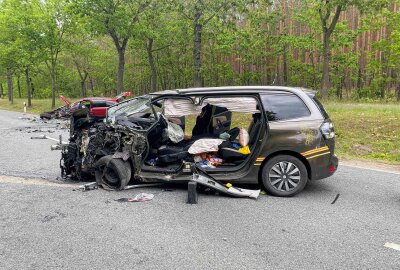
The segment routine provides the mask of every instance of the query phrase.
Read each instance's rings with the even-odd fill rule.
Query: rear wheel
[[[283,197],[288,197],[293,196],[303,190],[306,184],[308,179],[308,175],[307,170],[305,166],[302,161],[295,157],[288,155],[279,155],[269,160],[264,166],[262,170],[262,183],[264,187],[270,194]]]

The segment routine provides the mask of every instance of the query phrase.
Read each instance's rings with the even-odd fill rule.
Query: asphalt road
[[[385,247],[385,242],[400,244],[400,175],[391,173],[341,166],[336,174],[328,179],[309,183],[303,192],[292,198],[280,198],[262,195],[258,200],[232,198],[221,196],[200,194],[197,206],[185,204],[187,193],[183,185],[169,187],[173,191],[164,191],[159,187],[117,192],[98,190],[86,192],[72,191],[77,184],[53,180],[58,172],[59,152],[51,153],[48,147],[52,142],[38,141],[33,146],[28,139],[32,134],[13,129],[14,124],[23,126],[29,123],[14,114],[0,111],[0,174],[27,176],[32,173],[29,179],[0,176],[0,269],[327,269],[400,269],[400,251]],[[133,196],[141,192],[147,192],[156,195],[152,201],[139,203],[118,203],[115,199]],[[37,155],[37,159],[31,160],[27,166],[18,166],[19,155],[25,153],[24,162]],[[20,149],[10,150],[17,141]],[[332,204],[338,193],[340,197]],[[47,179],[35,180],[39,176]]]
[[[67,139],[69,133],[67,129],[60,129],[66,125],[66,121],[56,120],[52,120],[45,122],[40,120],[39,117],[33,115],[0,110],[0,175],[6,175],[21,176],[35,178],[39,178],[54,179],[60,175],[59,163],[60,157],[60,151],[50,151],[51,145],[57,143],[50,140],[32,140],[31,137],[44,135],[56,138],[63,134],[63,140]]]

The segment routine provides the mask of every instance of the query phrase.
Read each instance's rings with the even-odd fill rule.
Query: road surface
[[[29,123],[18,118],[15,113],[0,112],[0,135],[2,143],[0,149],[0,200],[0,269],[329,269],[400,269],[400,250],[396,250],[396,244],[400,244],[400,174],[342,166],[332,178],[309,183],[303,192],[292,198],[279,198],[265,195],[256,200],[231,198],[223,196],[200,194],[198,205],[185,204],[187,193],[184,186],[172,186],[166,192],[159,187],[117,192],[97,190],[87,192],[73,191],[77,184],[57,181],[59,152],[49,152],[50,142],[42,141],[30,142],[31,133],[15,130],[15,124],[20,128]],[[114,200],[124,197],[132,197],[141,192],[153,193],[155,197],[152,201],[139,203],[121,203]],[[18,165],[20,158],[27,166]],[[20,175],[24,178],[3,175]]]

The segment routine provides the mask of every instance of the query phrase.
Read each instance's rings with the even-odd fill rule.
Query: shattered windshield
[[[116,118],[125,117],[137,117],[154,118],[154,114],[151,105],[151,96],[142,96],[137,98],[136,98],[109,108],[107,114],[107,121],[113,122]]]

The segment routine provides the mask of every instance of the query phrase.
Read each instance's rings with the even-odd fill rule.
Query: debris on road
[[[91,182],[93,183],[89,183],[82,185],[80,185],[77,189],[73,189],[73,191],[80,190],[82,190],[84,192],[93,190],[98,189],[98,186],[96,182]]]
[[[393,243],[389,242],[386,242],[384,245],[384,247],[390,248],[396,250],[400,251],[400,245],[398,244]]]
[[[60,134],[59,139],[53,138],[49,136],[43,135],[39,135],[41,136],[32,136],[31,139],[47,139],[55,141],[59,143],[60,144],[67,144],[67,142],[63,141],[62,142],[62,137]]]
[[[251,198],[256,199],[258,198],[261,191],[262,190],[253,190],[245,189],[231,186],[225,186],[208,176],[208,177],[204,176],[194,173],[192,179],[193,181],[198,183],[209,187],[223,193],[236,197],[247,197]]]
[[[121,202],[143,202],[152,200],[154,198],[154,194],[146,193],[139,193],[141,194],[137,194],[135,197],[131,198],[121,198],[114,201]]]
[[[124,188],[124,190],[128,190],[138,188],[147,187],[151,187],[160,186],[164,184],[162,183],[152,183],[148,184],[143,184],[129,185]],[[162,190],[165,191],[165,189]]]
[[[335,204],[335,203],[339,197],[340,195],[341,194],[337,194],[334,199],[331,203],[331,204]]]

